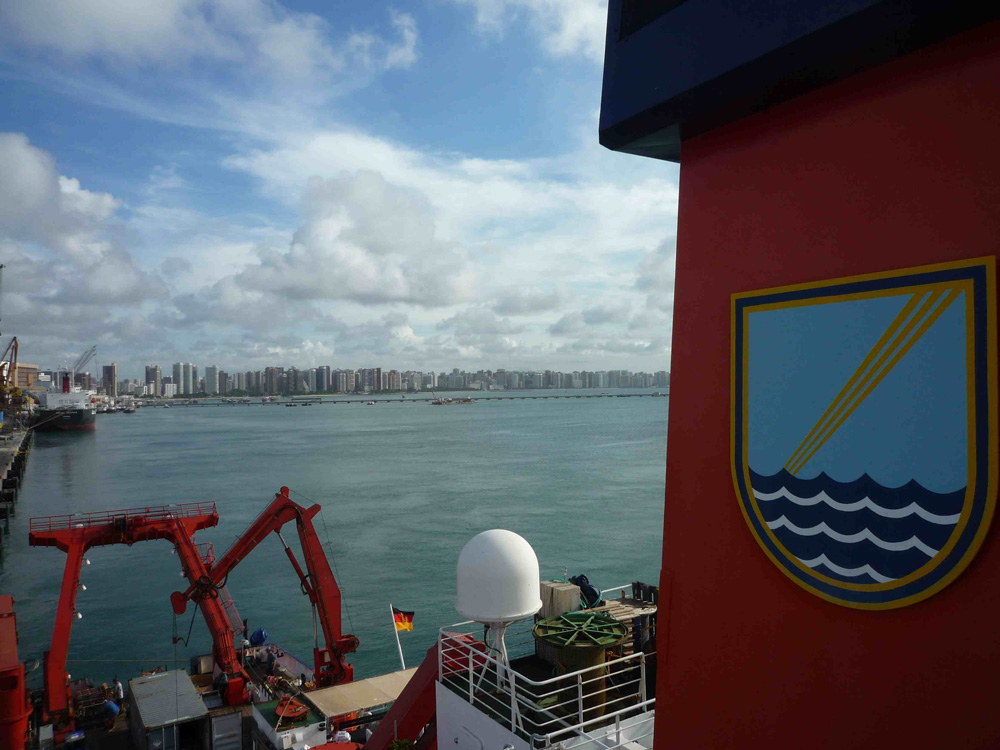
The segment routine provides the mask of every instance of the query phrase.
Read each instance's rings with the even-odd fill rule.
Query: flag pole
[[[396,624],[395,617],[391,603],[390,604],[390,613],[393,624],[393,631],[396,639],[399,656],[401,661],[402,669],[405,670],[406,668],[400,641]]]

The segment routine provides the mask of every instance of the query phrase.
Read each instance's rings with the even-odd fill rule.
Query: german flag
[[[414,612],[401,610],[393,606],[392,611],[396,631],[413,631],[413,624]]]

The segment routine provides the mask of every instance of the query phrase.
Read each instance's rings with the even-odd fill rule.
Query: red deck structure
[[[29,543],[33,546],[52,546],[66,552],[67,556],[51,646],[44,656],[45,686],[44,709],[47,721],[53,722],[58,738],[72,728],[71,704],[66,675],[66,663],[81,569],[86,551],[93,547],[114,544],[132,544],[142,541],[164,539],[173,543],[181,560],[185,575],[192,583],[209,579],[205,560],[192,538],[197,531],[217,525],[219,517],[214,503],[186,503],[182,504],[33,518],[29,527]],[[229,678],[223,690],[227,704],[241,704],[245,699],[245,677],[235,649],[231,624],[224,600],[217,596],[204,596],[198,602],[213,638],[213,654],[217,666]]]
[[[0,595],[0,748],[8,748],[12,750],[22,750],[26,744],[29,717],[32,711],[25,688],[25,669],[18,656],[18,645],[13,597],[9,595]]]

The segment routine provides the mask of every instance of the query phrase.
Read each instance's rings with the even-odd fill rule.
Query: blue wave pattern
[[[925,488],[915,481],[893,488],[882,486],[866,474],[851,482],[839,482],[822,473],[816,478],[800,479],[783,470],[771,476],[760,475],[750,469],[752,490],[765,522],[788,551],[809,567],[836,580],[854,583],[881,583],[904,577],[922,566],[945,546],[959,520],[966,493],[965,488],[948,493],[936,493]]]

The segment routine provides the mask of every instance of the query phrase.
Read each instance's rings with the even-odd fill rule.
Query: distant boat
[[[366,405],[372,406],[376,405],[376,401],[373,400],[371,401],[366,402]]]

